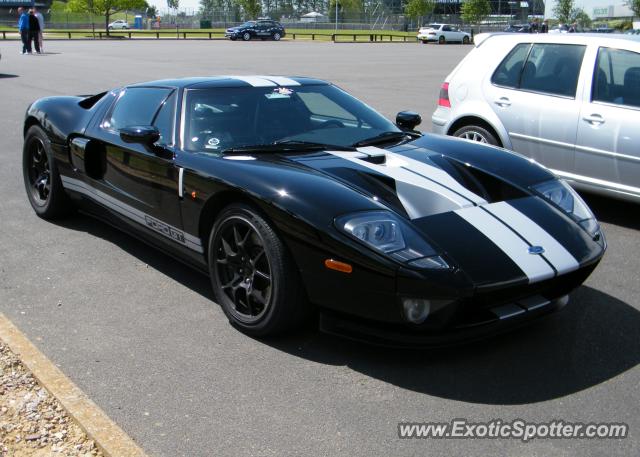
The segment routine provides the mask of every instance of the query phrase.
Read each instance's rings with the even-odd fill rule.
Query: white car
[[[111,30],[125,29],[129,29],[129,24],[124,20],[117,20],[113,22],[112,22],[108,25],[108,29]]]
[[[432,117],[432,132],[484,142],[514,150],[540,163],[581,188],[640,202],[640,36],[590,34],[481,34],[476,36],[476,47],[458,64],[442,85],[437,108]]]
[[[437,23],[421,27],[418,32],[417,38],[425,44],[429,42],[438,42],[440,45],[448,42],[457,42],[467,44],[471,42],[471,36],[469,33],[461,31],[455,26],[450,24],[437,24]]]

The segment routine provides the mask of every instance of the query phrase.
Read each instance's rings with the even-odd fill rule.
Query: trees
[[[69,0],[68,5],[69,10],[73,12],[89,13],[98,16],[105,16],[105,29],[108,35],[108,26],[112,14],[128,10],[142,10],[146,8],[147,4],[145,0]]]
[[[587,29],[591,27],[592,21],[588,14],[583,10],[583,9],[579,8],[572,11],[572,22],[576,22],[580,29]]]
[[[260,0],[238,0],[239,5],[241,6],[245,15],[245,19],[256,19],[260,15],[262,6]]]
[[[636,17],[640,17],[640,0],[626,0],[626,4],[633,12]]]
[[[409,0],[405,7],[405,12],[408,17],[412,19],[418,19],[428,15],[432,13],[435,7],[435,0]]]
[[[552,11],[560,23],[569,23],[573,18],[575,10],[574,4],[574,0],[558,0],[555,6]]]
[[[491,6],[488,0],[467,0],[463,2],[461,9],[461,14],[462,18],[465,23],[474,24],[478,24],[491,13]]]

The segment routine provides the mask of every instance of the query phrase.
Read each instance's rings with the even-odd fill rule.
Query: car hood
[[[290,160],[328,176],[403,217],[442,253],[466,273],[475,285],[518,282],[533,283],[576,270],[581,265],[597,260],[603,252],[603,247],[565,213],[528,189],[531,185],[556,178],[543,167],[514,153],[465,141],[427,136],[411,143],[390,149],[366,147],[353,151],[326,151],[312,155],[284,156]]]

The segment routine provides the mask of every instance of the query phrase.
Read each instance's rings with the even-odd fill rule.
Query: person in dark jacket
[[[540,28],[540,33],[548,33],[548,21],[549,20],[545,19],[542,24]]]
[[[35,9],[31,8],[29,12],[29,17],[28,15],[29,23],[29,29],[28,33],[29,47],[31,47],[31,43],[33,42],[35,46],[36,53],[41,54],[39,43],[39,36],[40,28],[39,21],[35,13]]]
[[[31,48],[29,40],[29,16],[23,7],[19,7],[18,10],[19,17],[18,28],[20,33],[21,39],[23,45],[22,50],[22,54],[31,54]]]

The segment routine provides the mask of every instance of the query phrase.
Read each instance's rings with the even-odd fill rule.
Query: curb
[[[0,338],[23,363],[46,390],[57,399],[66,411],[76,422],[89,438],[93,440],[106,457],[148,457],[146,453],[79,388],[68,378],[43,354],[31,343],[28,339],[4,314],[0,313]]]

